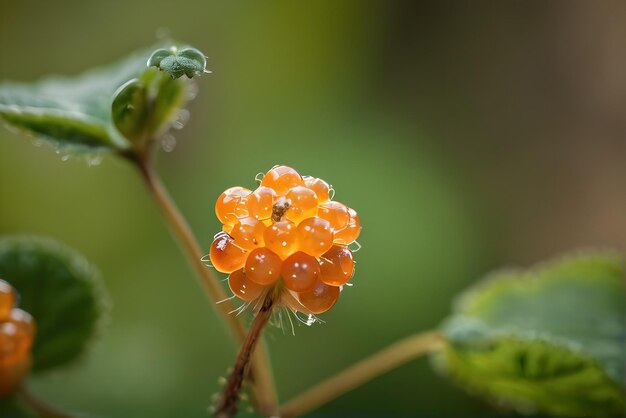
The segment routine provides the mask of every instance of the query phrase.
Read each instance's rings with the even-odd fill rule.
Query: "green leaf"
[[[178,49],[174,47],[169,50],[163,49],[156,50],[151,56],[148,61],[148,66],[156,67],[169,74],[172,78],[176,79],[185,75],[190,79],[197,75],[200,75],[206,71],[206,57],[200,50],[193,48],[189,48]]]
[[[54,146],[67,148],[72,151],[111,150],[122,150],[128,148],[129,144],[117,131],[113,126],[111,118],[111,103],[114,92],[127,81],[138,77],[144,72],[149,52],[144,51],[132,55],[117,63],[98,69],[91,70],[74,77],[51,77],[35,83],[20,83],[8,82],[0,84],[0,119],[9,125],[51,142]]]
[[[435,364],[465,388],[501,406],[506,406],[523,413],[541,411],[557,416],[582,417],[605,417],[622,415],[626,410],[624,379],[626,371],[626,352],[624,345],[626,334],[626,321],[624,310],[626,295],[623,263],[617,256],[595,253],[567,258],[526,271],[505,271],[494,275],[470,289],[457,300],[452,317],[447,321],[443,329],[447,339],[446,348],[434,356]]]
[[[98,332],[106,310],[107,298],[96,270],[78,253],[52,240],[32,237],[11,236],[0,239],[0,278],[9,282],[20,294],[20,308],[30,313],[36,320],[37,332],[33,350],[33,371],[38,372],[65,365],[78,358],[88,346],[90,341]]]
[[[0,105],[0,117],[9,124],[22,129],[27,132],[54,142],[58,145],[63,145],[61,138],[68,143],[81,148],[105,149],[114,146],[106,129],[100,122],[88,116],[81,114],[73,114],[66,111],[55,109],[42,110],[42,108],[6,106]]]

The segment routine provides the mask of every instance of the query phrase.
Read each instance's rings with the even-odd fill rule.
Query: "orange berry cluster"
[[[310,314],[319,314],[331,308],[339,297],[340,287],[350,280],[354,271],[354,260],[351,250],[346,247],[357,239],[361,228],[357,213],[343,204],[330,199],[330,186],[324,180],[312,177],[302,177],[295,169],[285,166],[276,166],[265,174],[259,187],[254,191],[241,187],[231,187],[221,194],[217,201],[215,209],[216,215],[223,225],[223,233],[217,235],[211,245],[210,258],[213,265],[218,271],[230,274],[228,281],[231,290],[237,297],[248,302],[258,298],[275,283],[283,283],[285,290],[281,301],[294,310]]]
[[[16,298],[13,288],[6,282],[0,279],[0,397],[12,393],[18,386],[30,369],[31,363],[30,351],[35,333],[35,325],[32,316],[23,310],[14,307]]]

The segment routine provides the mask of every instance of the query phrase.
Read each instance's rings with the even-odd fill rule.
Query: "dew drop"
[[[180,109],[177,116],[177,120],[181,122],[182,124],[186,124],[189,121],[190,117],[190,111],[186,109]]]
[[[96,166],[100,165],[103,159],[102,155],[98,153],[94,154],[86,155],[86,159],[88,166]]]
[[[174,149],[177,143],[177,141],[175,137],[171,135],[165,135],[161,140],[161,145],[162,149],[166,152],[172,152]]]
[[[185,98],[190,101],[190,100],[194,100],[198,93],[199,88],[197,83],[193,80],[190,80],[187,84],[187,86],[185,90]]]

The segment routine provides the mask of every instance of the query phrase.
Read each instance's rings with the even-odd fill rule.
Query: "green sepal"
[[[115,94],[112,103],[112,119],[118,131],[131,141],[135,141],[143,135],[146,127],[149,112],[148,105],[148,92],[140,79],[132,79],[119,88]]]
[[[187,85],[185,80],[171,78],[169,75],[160,72],[154,68],[147,68],[140,78],[131,80],[119,89],[114,98],[112,104],[113,120],[117,128],[132,144],[134,149],[140,154],[145,152],[150,144],[167,130],[178,115],[181,107],[186,103],[185,92]]]
[[[186,47],[188,48],[178,49],[174,47],[169,50],[159,49],[152,54],[147,63],[149,67],[155,67],[169,74],[172,78],[176,79],[186,75],[189,79],[206,72],[206,66],[207,62],[206,57],[202,52],[195,48]]]

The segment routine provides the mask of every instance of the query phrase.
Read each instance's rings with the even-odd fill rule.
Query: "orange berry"
[[[9,315],[15,301],[15,294],[13,289],[11,285],[4,280],[0,280],[0,321],[5,320]]]
[[[35,332],[35,326],[34,321],[31,315],[20,309],[12,309],[9,318],[0,324],[0,366],[11,364],[17,362],[23,357],[28,354],[32,344]]]
[[[253,217],[260,220],[269,219],[271,218],[273,206],[276,199],[276,193],[272,188],[261,186],[249,195],[246,203],[249,216]]]
[[[305,306],[310,313],[316,314],[320,314],[327,311],[332,308],[338,299],[340,292],[340,288],[333,286],[329,286],[318,279],[312,289],[298,294],[298,299],[301,304]]]
[[[312,256],[316,257],[320,256],[330,249],[333,244],[333,232],[330,223],[326,220],[317,217],[313,217],[304,220],[297,226],[298,245],[300,250]]]
[[[328,221],[335,232],[344,228],[348,225],[350,218],[348,210],[346,206],[341,203],[334,201],[329,201],[319,207],[317,216]]]
[[[247,302],[251,301],[260,296],[264,289],[264,287],[248,279],[247,275],[245,274],[244,269],[240,269],[233,272],[229,275],[228,282],[231,291],[240,299]]]
[[[231,237],[226,234],[219,234],[214,240],[211,246],[210,253],[211,262],[215,269],[223,273],[230,273],[243,267],[246,260],[247,252],[241,248],[235,245]]]
[[[19,359],[13,363],[5,365],[0,365],[0,398],[10,394],[16,391],[30,370],[32,363],[31,355],[26,355]]]
[[[354,271],[354,261],[352,253],[348,248],[341,246],[335,245],[320,258],[321,280],[328,285],[335,286],[342,286],[350,280]]]
[[[284,259],[297,250],[297,231],[295,225],[288,221],[279,221],[266,228],[264,235],[265,246],[276,254],[282,259]]]
[[[245,273],[248,279],[260,285],[268,285],[274,283],[279,278],[282,261],[278,255],[266,248],[257,248],[250,253],[245,264]]]
[[[335,232],[335,243],[339,244],[348,245],[353,242],[357,239],[359,235],[361,230],[360,221],[356,211],[355,212],[352,208],[348,208],[350,219],[348,225],[344,228],[340,230]]]
[[[215,206],[215,212],[219,220],[224,224],[233,225],[241,218],[248,216],[246,205],[247,196],[252,193],[249,189],[237,186],[238,187],[232,187],[223,192],[218,199]]]
[[[29,313],[17,308],[12,309],[9,318],[3,323],[10,323],[15,324],[20,335],[26,337],[31,343],[34,337],[36,327],[33,317]],[[28,346],[30,349],[30,342]]]
[[[230,235],[233,239],[235,245],[245,250],[251,250],[264,245],[263,234],[267,227],[261,222],[254,218],[247,217],[242,219],[233,226]]]
[[[318,206],[318,201],[317,196],[314,191],[303,186],[297,186],[290,189],[285,197],[291,202],[284,216],[289,220],[297,224],[303,220],[310,217],[315,216]]]
[[[324,203],[330,200],[329,194],[330,188],[328,183],[323,180],[319,178],[311,177],[305,177],[304,182],[305,186],[315,192],[319,203]]]
[[[320,274],[320,267],[318,262],[314,257],[299,251],[286,258],[283,262],[281,270],[281,276],[286,287],[290,290],[297,292],[305,292],[313,287]]]
[[[290,167],[286,166],[276,166],[268,171],[263,178],[260,185],[272,188],[278,196],[283,196],[293,187],[304,185],[303,179],[297,171]]]

